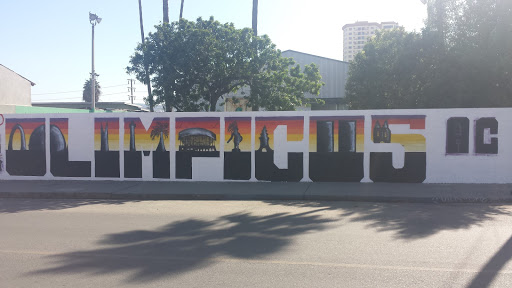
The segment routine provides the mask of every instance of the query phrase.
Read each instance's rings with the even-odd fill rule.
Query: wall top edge
[[[75,118],[79,117],[90,118],[113,118],[136,117],[142,118],[149,117],[168,117],[172,118],[189,117],[258,117],[295,116],[350,115],[365,115],[369,116],[374,115],[394,115],[398,114],[403,115],[428,115],[437,114],[441,115],[448,114],[455,116],[459,115],[463,117],[467,114],[477,113],[481,114],[484,113],[493,116],[497,116],[494,114],[512,113],[512,108],[444,108],[442,109],[393,109],[371,110],[326,110],[304,111],[269,111],[247,112],[148,112],[144,113],[136,112],[104,113],[85,113],[81,114],[73,113],[46,113],[24,114],[0,114],[5,118],[62,118],[71,117]]]

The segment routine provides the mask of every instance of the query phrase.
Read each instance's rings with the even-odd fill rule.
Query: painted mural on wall
[[[2,149],[2,138],[0,135],[0,172],[1,174],[4,170],[4,169],[3,162],[4,164]]]
[[[143,157],[150,157],[152,161],[152,166],[153,178],[170,179],[170,156],[169,147],[170,119],[167,117],[158,117],[154,118],[147,128],[140,118],[133,118],[124,118],[124,178],[142,178],[143,161]]]
[[[493,117],[487,117],[483,118],[474,119],[474,128],[475,126],[474,135],[474,147],[473,154],[498,154],[498,140],[497,136],[498,132],[498,121]],[[447,120],[446,149],[446,154],[453,155],[466,155],[470,153],[469,148],[469,142],[471,141],[469,132],[470,120],[466,117],[453,117]]]
[[[119,118],[95,118],[94,123],[95,171],[95,176],[97,177],[120,178],[120,163],[119,140]]]
[[[192,179],[192,158],[199,157],[220,157],[219,146],[217,135],[220,135],[220,117],[180,117],[176,119],[176,133],[175,137],[176,141],[176,179]]]
[[[314,116],[310,117],[309,140],[309,175],[311,180],[317,182],[360,182],[364,176],[364,116]]]
[[[252,149],[251,144],[251,117],[225,117],[225,141],[224,164],[224,179],[239,180],[249,180],[251,177],[251,154]]]
[[[426,174],[426,138],[422,135],[425,130],[425,115],[376,115],[372,117],[372,141],[383,148],[383,150],[389,149],[389,151],[370,152],[370,179],[375,182],[410,182],[421,183],[425,180]],[[403,147],[404,158],[402,167],[396,167],[393,164],[393,153],[400,153],[400,149],[396,150],[398,144]]]
[[[50,118],[50,169],[53,176],[60,177],[91,177],[91,161],[69,161],[68,140],[68,118]]]
[[[3,167],[4,162],[2,150],[2,138],[0,134],[0,175],[4,170],[4,165]],[[4,123],[4,119],[3,114],[0,114],[0,126],[1,128]]]
[[[216,113],[129,113],[110,115],[86,115],[58,114],[36,115],[10,115],[0,119],[0,179],[108,179],[145,180],[272,181],[369,182],[462,183],[512,183],[512,149],[512,136],[507,133],[512,127],[512,109],[439,109],[435,110],[326,111],[284,113],[280,112]]]
[[[4,139],[7,141],[6,146],[6,170],[10,175],[17,176],[44,176],[46,173],[46,163],[45,118],[34,118],[32,119],[6,119],[5,128],[5,133],[10,135]]]
[[[259,141],[256,141],[255,152],[255,169],[256,179],[270,181],[278,181],[299,182],[303,177],[303,152],[287,152],[288,159],[287,169],[280,169],[275,163],[275,145],[274,132],[278,126],[286,127],[286,141],[303,141],[304,116],[294,116],[292,117],[256,117],[256,136]]]

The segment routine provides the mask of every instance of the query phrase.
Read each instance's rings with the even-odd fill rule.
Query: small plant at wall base
[[[88,102],[92,102],[91,80],[89,79],[85,81],[83,88],[83,101]],[[96,79],[95,84],[95,102],[98,102],[101,95],[101,87],[98,81]]]

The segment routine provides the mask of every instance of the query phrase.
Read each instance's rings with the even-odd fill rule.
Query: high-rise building
[[[343,25],[343,61],[352,61],[357,53],[359,53],[370,38],[375,35],[375,31],[380,30],[389,30],[395,28],[399,26],[397,22],[382,22],[382,23],[363,21],[358,21],[354,23]]]

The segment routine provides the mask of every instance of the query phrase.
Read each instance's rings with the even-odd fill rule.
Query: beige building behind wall
[[[15,113],[15,106],[31,106],[31,87],[36,84],[13,71],[1,64],[0,65],[0,114]]]
[[[393,29],[399,26],[397,22],[382,22],[382,23],[363,21],[359,21],[354,23],[344,25],[342,29],[343,29],[343,61],[352,61],[359,52],[363,50],[364,46],[370,38],[374,36],[377,30],[388,30]]]

